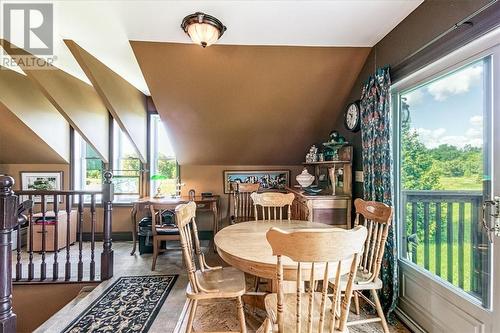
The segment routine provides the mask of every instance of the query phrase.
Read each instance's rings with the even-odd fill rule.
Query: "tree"
[[[410,129],[409,105],[403,99],[402,104],[402,111],[408,115],[408,119],[402,123],[401,134],[402,138],[401,143],[401,148],[402,166],[401,170],[402,188],[408,190],[435,190],[440,189],[439,179],[440,175],[439,169],[434,164],[434,160],[427,147],[419,140],[419,136],[417,132]]]

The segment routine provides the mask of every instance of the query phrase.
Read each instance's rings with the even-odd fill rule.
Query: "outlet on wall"
[[[364,180],[364,176],[363,171],[355,171],[355,182],[363,182]]]

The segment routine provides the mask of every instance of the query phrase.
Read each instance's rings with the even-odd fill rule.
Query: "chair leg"
[[[198,304],[198,299],[197,301],[196,299],[191,301],[191,307],[190,311],[187,325],[186,329],[186,333],[191,333],[193,329],[193,325],[194,319]]]
[[[254,291],[257,292],[258,292],[260,281],[260,277],[256,276],[255,275]]]
[[[355,314],[358,315],[360,314],[359,299],[359,297],[356,290],[355,292],[354,290],[353,294],[355,309]]]
[[[245,320],[245,316],[244,312],[242,299],[240,295],[237,299],[237,306],[238,314],[240,325],[241,331],[242,333],[246,333],[247,332]]]
[[[374,289],[370,290],[370,291],[375,303],[377,313],[381,320],[381,324],[383,328],[384,333],[389,333],[389,330],[385,317],[379,298],[377,292],[378,291]]]
[[[153,238],[153,251],[152,266],[151,270],[153,271],[155,270],[156,262],[158,254],[158,247],[157,240]]]

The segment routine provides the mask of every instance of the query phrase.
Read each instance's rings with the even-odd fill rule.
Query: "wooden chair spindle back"
[[[189,279],[193,292],[197,293],[201,291],[195,273],[198,268],[197,267],[195,257],[197,257],[199,265],[199,268],[202,272],[206,268],[205,263],[204,255],[201,250],[195,218],[196,214],[196,202],[188,202],[190,203],[178,205],[175,210],[175,218],[176,224],[179,229],[182,250],[185,264]]]
[[[234,220],[238,222],[252,220],[254,216],[253,204],[250,196],[252,192],[256,192],[260,189],[260,184],[256,183],[233,183],[231,184],[233,191],[234,215]]]
[[[274,227],[268,231],[266,237],[273,250],[273,254],[277,256],[277,275],[278,285],[276,321],[279,333],[285,333],[283,277],[283,269],[282,256],[288,257],[297,263],[295,318],[295,332],[300,333],[303,319],[307,321],[307,333],[313,333],[313,328],[317,328],[318,333],[339,331],[343,332],[346,328],[347,317],[349,309],[353,283],[367,234],[366,227],[358,226],[350,230],[333,229],[305,229],[286,232]],[[345,293],[346,297],[341,298],[341,288],[334,287],[331,307],[327,310],[328,283],[323,283],[320,298],[319,309],[314,308],[314,299],[319,293],[314,291],[317,280],[328,281],[332,269],[336,269],[335,286],[340,286],[341,275],[347,271],[349,276]],[[304,278],[303,270],[306,266],[310,266],[310,275],[304,279],[309,279],[309,289],[307,293],[307,318],[302,318],[303,297],[302,282]],[[350,262],[349,267],[342,266]],[[315,311],[320,313],[315,315]]]
[[[361,223],[367,228],[368,233],[363,254],[360,260],[360,267],[364,274],[371,276],[367,281],[372,281],[377,278],[380,271],[383,256],[390,226],[392,222],[393,208],[383,203],[374,201],[365,201],[359,198],[354,201],[356,213],[355,227]]]
[[[255,219],[257,222],[261,217],[261,220],[283,220],[283,218],[290,220],[291,218],[291,206],[295,197],[296,196],[292,193],[265,192],[263,193],[252,193],[251,196],[253,202]]]

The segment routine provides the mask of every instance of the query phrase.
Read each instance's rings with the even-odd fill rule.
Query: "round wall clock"
[[[345,112],[344,119],[344,124],[347,129],[353,132],[355,132],[359,130],[360,126],[360,117],[361,119],[360,110],[360,106],[359,101],[355,101],[355,102],[348,104],[348,105]]]

